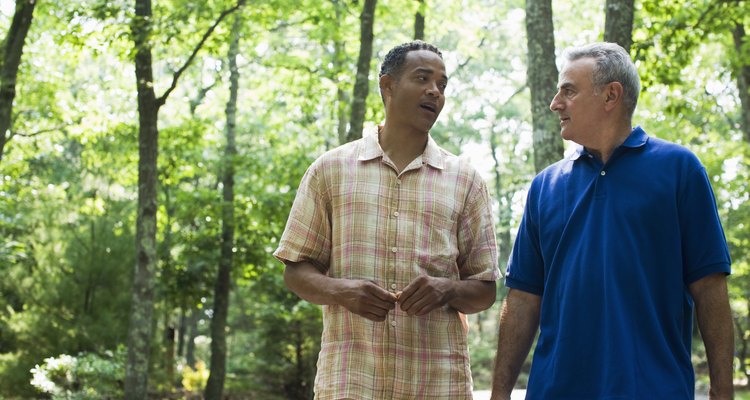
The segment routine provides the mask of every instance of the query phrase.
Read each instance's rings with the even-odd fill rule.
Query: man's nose
[[[558,102],[559,93],[553,97],[553,98],[549,106],[550,110],[554,112],[558,111],[561,108],[559,100]]]
[[[426,90],[427,94],[435,97],[439,97],[440,93],[437,82],[433,82],[428,85],[428,86]]]

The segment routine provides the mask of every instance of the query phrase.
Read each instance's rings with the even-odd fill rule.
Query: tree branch
[[[214,23],[206,32],[198,44],[194,49],[192,53],[182,66],[174,73],[172,82],[170,86],[163,95],[156,99],[156,105],[159,107],[165,104],[167,98],[176,87],[178,81],[181,76],[188,68],[210,36],[222,21],[223,19],[243,6],[246,0],[238,0],[234,6],[222,12],[219,17]]]
[[[61,130],[66,127],[73,125],[74,124],[64,124],[60,125],[54,127],[33,132],[27,133],[19,132],[15,132],[15,133],[11,131],[11,133],[8,139],[17,136],[30,138],[28,137],[34,137],[42,134]],[[75,122],[79,123],[80,121]]]

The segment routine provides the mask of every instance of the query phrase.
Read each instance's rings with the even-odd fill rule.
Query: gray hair
[[[611,82],[619,82],[623,87],[623,101],[627,115],[631,118],[636,107],[641,87],[638,72],[628,53],[619,44],[604,42],[597,42],[581,46],[569,48],[564,51],[563,56],[567,63],[584,58],[592,58],[596,62],[592,74],[593,86],[598,89]]]

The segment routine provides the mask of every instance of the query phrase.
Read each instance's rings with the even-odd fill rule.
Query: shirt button
[[[392,247],[391,250],[394,254],[395,253],[397,252],[397,247]]]
[[[396,210],[393,214],[394,217],[398,217],[399,216],[399,212],[397,211]]]
[[[602,170],[600,173],[601,176],[605,176],[606,175],[606,171]]]
[[[390,285],[393,290],[395,290],[397,287],[398,286],[394,283],[393,283]]]
[[[394,320],[391,321],[391,326],[395,327],[396,325],[396,321]]]

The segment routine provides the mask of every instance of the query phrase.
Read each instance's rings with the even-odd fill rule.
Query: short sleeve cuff
[[[540,287],[533,285],[514,279],[510,276],[506,276],[505,281],[505,286],[509,288],[516,289],[536,295],[541,296],[543,295],[543,287]]]
[[[727,275],[731,274],[731,265],[727,262],[720,262],[722,263],[717,263],[706,266],[691,272],[684,277],[685,284],[689,285],[709,275],[717,273],[723,273]]]

